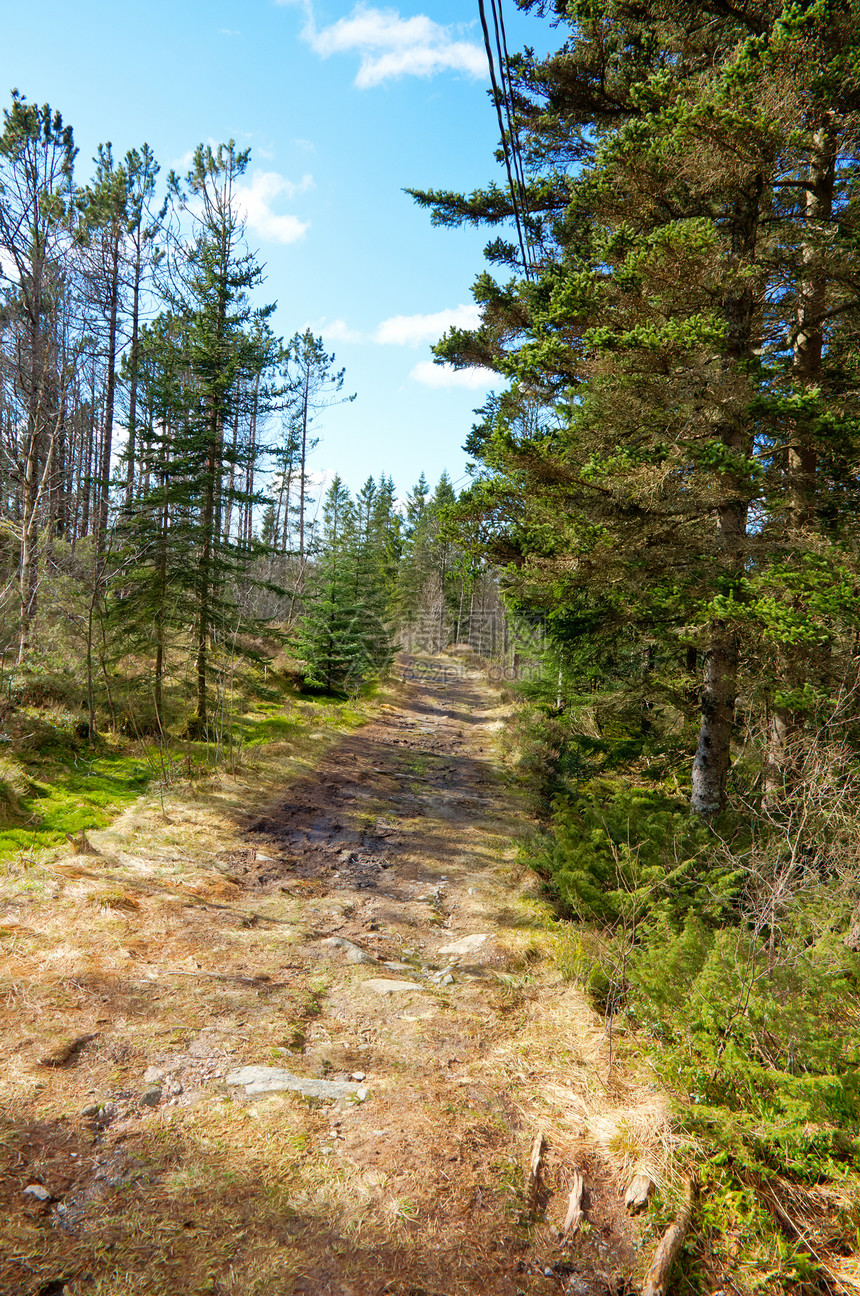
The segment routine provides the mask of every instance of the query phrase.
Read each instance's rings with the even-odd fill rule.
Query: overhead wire
[[[497,78],[492,43],[486,15],[485,0],[478,0],[479,11],[487,56],[491,82],[500,130],[502,147],[512,205],[525,274],[527,279],[531,277],[531,265],[526,241],[523,215],[520,209],[519,187],[515,177],[516,164],[512,157],[513,132],[506,129],[504,106],[511,121],[512,108],[508,100],[507,89],[501,90]],[[494,27],[498,36],[498,20],[496,12],[496,0],[491,0],[494,18]],[[500,65],[504,61],[500,58]]]
[[[508,137],[518,194],[519,205],[525,240],[530,263],[533,267],[536,259],[532,242],[529,233],[528,210],[528,198],[524,166],[518,132],[515,126],[515,110],[513,84],[510,73],[510,64],[502,6],[502,0],[491,0],[491,4],[506,116],[508,125]]]

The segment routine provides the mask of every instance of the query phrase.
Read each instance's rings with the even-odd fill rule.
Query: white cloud
[[[456,369],[448,364],[437,364],[431,361],[422,361],[412,369],[409,376],[415,381],[426,386],[439,389],[444,388],[488,389],[498,382],[498,377],[493,371],[476,365],[465,369]]]
[[[369,340],[368,336],[360,331],[352,328],[342,319],[338,319],[328,322],[324,320],[316,325],[310,325],[312,331],[318,332],[326,342],[362,343]]]
[[[398,315],[383,321],[374,332],[373,340],[380,344],[414,346],[428,342],[435,342],[450,328],[473,329],[479,327],[481,316],[479,307],[473,303],[424,315]]]
[[[423,14],[404,19],[394,8],[375,8],[362,3],[357,4],[350,15],[322,29],[317,28],[311,0],[277,0],[282,4],[298,4],[304,11],[306,20],[302,36],[320,56],[325,58],[337,53],[358,53],[361,63],[354,84],[360,88],[369,88],[403,76],[432,76],[444,70],[460,72],[477,79],[488,76],[484,49],[477,44],[458,38],[458,26],[442,25]]]
[[[238,30],[223,27],[219,29],[219,34],[224,36],[233,38],[240,37],[242,33]]]
[[[370,334],[350,327],[343,318],[327,322],[324,318],[316,327],[326,340],[353,343],[371,343],[381,345],[417,346],[438,341],[449,328],[473,329],[479,327],[481,316],[479,306],[472,304],[463,304],[429,314],[399,315],[383,320]]]
[[[301,239],[309,227],[309,222],[304,222],[294,215],[277,213],[271,208],[277,199],[285,197],[291,199],[313,187],[313,178],[306,174],[298,184],[273,171],[256,171],[251,174],[250,183],[238,186],[236,190],[237,205],[249,228],[263,240],[288,244]]]
[[[322,492],[328,490],[337,473],[335,469],[328,468],[317,470],[310,469],[307,474],[308,483],[311,489]]]

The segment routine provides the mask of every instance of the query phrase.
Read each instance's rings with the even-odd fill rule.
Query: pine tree
[[[181,328],[181,343],[187,374],[188,398],[171,445],[171,489],[186,521],[188,544],[186,558],[193,573],[193,605],[196,652],[196,713],[189,725],[190,734],[201,737],[207,734],[209,656],[214,633],[237,625],[239,617],[228,583],[245,569],[248,553],[223,532],[223,518],[227,500],[246,500],[233,481],[236,468],[260,448],[247,449],[228,439],[227,432],[242,417],[249,392],[254,394],[256,376],[270,363],[272,353],[262,324],[273,308],[253,310],[247,294],[263,280],[257,260],[244,249],[244,227],[237,209],[235,185],[246,169],[250,155],[231,142],[216,149],[199,145],[184,181],[171,173],[169,185],[175,206],[195,226],[192,242],[177,249],[174,272],[179,286],[174,292],[173,310]]]
[[[472,333],[453,331],[437,350],[442,359],[493,366],[512,382],[471,440],[484,468],[464,507],[486,553],[506,562],[512,592],[526,605],[554,610],[585,595],[607,625],[634,627],[677,660],[696,626],[704,668],[698,748],[692,771],[692,808],[712,816],[725,802],[739,664],[755,642],[773,662],[776,639],[827,634],[820,618],[805,615],[815,600],[798,598],[794,625],[780,629],[773,613],[775,586],[802,582],[812,530],[813,464],[818,498],[845,502],[856,435],[851,418],[810,394],[809,355],[800,364],[784,336],[804,337],[845,326],[858,306],[850,284],[853,231],[853,116],[843,134],[839,232],[827,215],[831,156],[821,113],[853,114],[856,76],[834,51],[853,48],[856,23],[849,5],[812,4],[796,10],[721,7],[703,24],[699,6],[577,2],[562,8],[572,34],[562,49],[541,63],[528,53],[516,62],[517,108],[532,180],[526,219],[537,262],[527,275],[502,286],[485,274],[475,284],[484,322]],[[473,195],[417,194],[442,223],[501,223],[513,213],[510,199],[493,187]],[[497,239],[487,250],[492,261],[515,268],[518,249]],[[805,516],[807,533],[794,524],[798,545],[787,584],[788,521]],[[827,490],[813,442],[827,440]],[[824,562],[837,589],[840,560],[831,548]],[[839,248],[829,265],[822,248]]]

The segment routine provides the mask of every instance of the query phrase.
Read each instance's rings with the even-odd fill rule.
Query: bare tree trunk
[[[714,622],[710,629],[710,642],[704,656],[704,676],[701,700],[701,724],[692,777],[693,787],[691,807],[694,812],[707,817],[717,814],[725,806],[731,735],[733,730],[738,655],[736,634],[733,627],[723,622]]]
[[[111,252],[107,367],[102,442],[101,446],[96,527],[96,553],[100,557],[103,552],[107,530],[108,519],[113,427],[116,383],[116,354],[119,289],[119,233],[114,231]],[[97,569],[96,576],[101,574]]]
[[[306,481],[307,440],[309,413],[310,362],[307,362],[304,384],[302,407],[302,425],[300,459],[299,508],[299,549],[300,565],[304,558],[305,548],[305,503]]]
[[[259,398],[260,376],[259,371],[255,377],[253,398],[250,421],[245,480],[245,486],[246,500],[244,506],[244,523],[241,533],[241,537],[245,545],[250,547],[253,534],[253,498],[255,483],[255,467],[257,451],[257,426],[259,406]]]

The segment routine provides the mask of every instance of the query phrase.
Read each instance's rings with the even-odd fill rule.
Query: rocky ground
[[[662,1097],[627,1071],[570,975],[574,937],[554,922],[532,879],[515,865],[517,839],[528,826],[506,768],[506,704],[467,658],[401,662],[401,676],[364,727],[327,737],[317,754],[264,800],[249,778],[228,780],[217,796],[151,798],[92,842],[98,855],[74,855],[9,878],[2,924],[5,1050],[2,1201],[7,1237],[0,1256],[0,1292],[34,1296],[209,1292],[285,1296],[454,1296],[528,1293],[617,1294],[627,1291],[657,1231],[647,1215],[631,1218],[622,1201],[632,1175],[665,1176],[671,1149]],[[563,1232],[571,1192],[582,1180],[584,1217],[575,1232]]]

